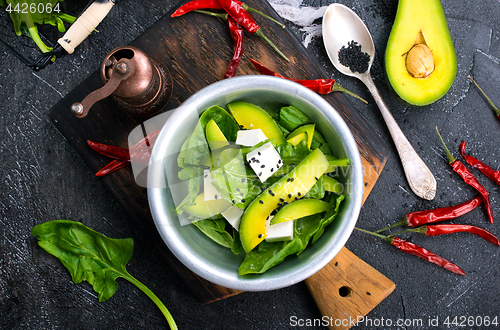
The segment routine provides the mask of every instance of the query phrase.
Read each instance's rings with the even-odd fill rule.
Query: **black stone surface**
[[[111,49],[129,43],[176,5],[176,1],[160,0],[121,0],[97,29],[101,31],[85,41],[74,54],[63,57],[42,71],[35,72],[23,66],[19,60],[0,46],[0,188],[0,329],[166,329],[167,323],[153,303],[141,292],[129,283],[119,279],[119,289],[106,303],[99,303],[89,283],[75,285],[60,262],[39,248],[30,230],[34,225],[54,219],[77,220],[110,237],[121,238],[132,237],[135,242],[134,254],[128,266],[129,272],[152,289],[171,311],[180,329],[322,329],[324,326],[295,326],[293,320],[321,324],[321,316],[304,283],[272,292],[248,292],[206,305],[197,303],[179,276],[169,269],[158,252],[151,247],[141,228],[131,221],[67,142],[50,123],[46,115],[50,107],[99,67],[102,59]],[[464,184],[448,165],[434,128],[437,124],[449,147],[455,151],[461,141],[466,138],[469,152],[495,169],[500,169],[500,123],[479,92],[466,77],[472,75],[493,101],[500,105],[500,2],[494,1],[442,0],[458,58],[458,72],[454,85],[446,96],[434,104],[419,108],[404,105],[389,90],[383,72],[384,51],[397,6],[396,0],[341,0],[359,14],[372,33],[378,53],[372,71],[373,77],[395,118],[410,141],[434,174],[438,183],[437,197],[432,201],[424,201],[413,194],[407,184],[394,146],[375,103],[354,103],[393,152],[362,210],[357,226],[373,230],[398,221],[406,212],[457,204],[475,196],[473,189]],[[402,236],[458,264],[467,272],[465,276],[456,275],[413,256],[401,253],[379,239],[355,232],[346,244],[349,249],[396,283],[396,290],[367,316],[373,324],[359,323],[358,329],[473,329],[475,322],[490,320],[490,328],[497,328],[500,321],[500,293],[499,248],[472,235],[460,234],[430,238],[415,233]],[[500,236],[500,188],[474,170],[490,194],[496,221],[493,225],[488,223],[484,208],[480,207],[455,222],[477,225]],[[328,61],[321,38],[313,39],[309,48],[327,72],[346,88],[369,100],[371,96],[361,82],[341,75]],[[11,24],[4,12],[0,17],[1,36],[19,49],[27,50],[30,40],[11,37]],[[85,6],[85,1],[66,1],[63,8],[75,14]],[[326,5],[330,2],[306,0],[306,4],[315,6]],[[438,318],[438,327],[431,327],[429,320]],[[398,320],[406,321],[407,325],[395,326]],[[297,26],[288,25],[301,37]]]

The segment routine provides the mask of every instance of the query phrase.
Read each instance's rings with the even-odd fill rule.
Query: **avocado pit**
[[[408,72],[412,77],[417,78],[425,78],[431,75],[434,70],[435,66],[434,59],[432,52],[429,48],[425,43],[418,43],[413,45],[411,49],[406,53],[406,68]]]

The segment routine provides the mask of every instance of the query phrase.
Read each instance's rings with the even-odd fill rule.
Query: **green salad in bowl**
[[[177,160],[180,168],[179,179],[188,181],[189,192],[176,209],[178,214],[188,213],[183,218],[183,224],[194,225],[210,239],[237,254],[244,253],[245,257],[238,270],[239,274],[262,273],[283,261],[288,255],[299,254],[310,244],[314,244],[324,232],[325,227],[335,220],[340,204],[344,200],[343,187],[334,177],[340,167],[349,167],[349,158],[338,159],[332,155],[331,148],[309,118],[294,106],[283,106],[274,118],[264,109],[254,104],[240,101],[227,104],[227,110],[219,106],[212,106],[203,111],[198,124],[190,136],[184,142]]]
[[[174,255],[192,271],[211,282],[234,289],[255,291],[276,289],[302,281],[326,265],[344,245],[352,231],[360,211],[363,192],[362,165],[356,143],[349,129],[338,113],[320,96],[296,83],[273,77],[257,76],[243,76],[229,79],[212,84],[191,96],[169,117],[155,143],[148,173],[148,198],[154,221],[161,236]]]

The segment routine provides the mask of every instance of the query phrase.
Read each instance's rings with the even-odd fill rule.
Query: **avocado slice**
[[[199,217],[204,219],[212,217],[221,213],[233,205],[231,203],[224,199],[211,200],[207,201],[204,200],[204,193],[202,193],[197,196],[193,205],[188,206],[184,208],[185,211],[194,216]]]
[[[394,91],[407,103],[420,106],[431,104],[444,96],[452,85],[456,76],[457,64],[455,49],[450,35],[445,15],[440,0],[399,0],[396,16],[388,41],[385,56],[385,64],[388,80]]]
[[[265,136],[269,139],[274,139],[277,145],[280,145],[287,142],[284,137],[276,122],[273,119],[265,110],[258,106],[247,102],[232,102],[227,105],[231,113],[241,127],[245,129],[261,129]]]
[[[323,174],[329,166],[328,161],[320,149],[316,149],[308,155],[293,169],[255,198],[248,206],[243,214],[240,224],[240,237],[243,248],[246,252],[250,251],[266,238],[267,234],[265,223],[272,211],[285,203],[289,203],[303,197]]]
[[[291,137],[287,137],[287,142],[293,144],[291,145],[295,146],[300,143],[300,142],[304,140],[306,141],[308,140],[308,136],[306,132],[304,132],[302,133],[297,135],[290,138]]]
[[[315,124],[306,124],[308,125],[304,125],[297,128],[293,131],[287,136],[287,140],[289,140],[303,133],[307,133],[308,141],[308,148],[311,148],[312,140],[313,142],[313,137],[315,130]]]
[[[321,200],[317,199],[302,199],[293,202],[284,206],[280,211],[278,211],[271,221],[271,225],[302,218],[308,216],[319,213],[331,210],[331,205]]]
[[[324,175],[323,178],[323,184],[326,192],[327,191],[332,192],[337,194],[341,194],[343,192],[344,188],[342,184],[330,176]]]
[[[209,144],[210,148],[212,151],[220,148],[225,146],[229,144],[226,138],[215,121],[212,119],[207,123],[206,130],[206,137]]]

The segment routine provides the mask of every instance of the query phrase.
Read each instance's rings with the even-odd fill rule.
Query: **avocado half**
[[[450,35],[446,19],[440,0],[399,0],[396,16],[388,41],[385,56],[385,64],[387,76],[390,84],[399,97],[410,104],[420,106],[428,105],[438,100],[446,94],[452,85],[456,76],[457,66],[455,49]]]

